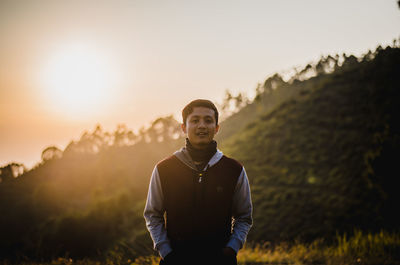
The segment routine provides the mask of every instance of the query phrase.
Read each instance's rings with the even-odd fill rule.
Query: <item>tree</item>
[[[9,181],[20,176],[21,175],[26,171],[26,169],[24,165],[20,163],[17,163],[13,162],[1,168],[0,169],[0,183],[2,182]]]
[[[355,66],[358,62],[358,58],[353,55],[348,56],[348,57],[344,55],[344,59],[345,57],[342,67],[345,69]]]
[[[272,90],[276,89],[280,86],[285,83],[285,82],[280,75],[276,73],[271,77],[268,78],[264,83],[264,90],[267,94],[268,93],[272,92]]]
[[[255,100],[257,101],[261,99],[261,96],[264,92],[264,88],[262,84],[261,83],[257,83],[256,90],[256,95]]]
[[[155,120],[152,124],[147,130],[143,131],[144,137],[150,142],[161,142],[165,141],[179,138],[181,135],[182,137],[181,132],[179,124],[179,122],[174,119],[172,115],[165,117],[161,117]]]
[[[41,157],[43,162],[54,159],[61,158],[62,156],[62,151],[58,148],[55,146],[50,146],[43,150]]]
[[[316,75],[316,71],[312,65],[311,64],[307,64],[304,69],[301,70],[296,76],[297,79],[300,80],[306,80],[310,78],[311,77]]]
[[[131,145],[136,142],[137,136],[130,130],[129,130],[125,124],[119,124],[118,123],[117,128],[114,133],[114,146],[122,146]]]
[[[228,90],[226,90],[221,109],[222,109],[223,115],[227,117],[237,112],[248,104],[250,103],[250,101],[244,92],[240,92],[235,96]]]

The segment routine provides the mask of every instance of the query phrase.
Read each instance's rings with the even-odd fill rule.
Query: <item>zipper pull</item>
[[[203,173],[199,173],[199,178],[198,182],[201,183],[202,181],[202,179]]]

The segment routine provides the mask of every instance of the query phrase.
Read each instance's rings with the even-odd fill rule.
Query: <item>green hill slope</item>
[[[372,230],[383,228],[390,229],[398,229],[400,221],[395,214],[397,210],[399,179],[399,128],[397,116],[400,104],[400,48],[388,48],[378,52],[373,60],[364,60],[343,66],[332,74],[321,75],[297,85],[308,89],[286,101],[222,142],[221,146],[224,151],[243,162],[247,169],[252,186],[254,206],[254,227],[249,236],[249,240],[282,240],[298,238],[308,240],[323,236],[332,236],[338,231],[352,231],[354,227]],[[242,119],[242,124],[246,124],[249,119]]]

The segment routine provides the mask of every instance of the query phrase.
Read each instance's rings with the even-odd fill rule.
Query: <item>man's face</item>
[[[219,127],[216,123],[214,110],[209,108],[203,107],[194,107],[193,112],[189,115],[186,120],[186,124],[182,124],[182,130],[186,135],[193,147],[200,149],[204,148],[213,140],[214,136],[218,131]]]

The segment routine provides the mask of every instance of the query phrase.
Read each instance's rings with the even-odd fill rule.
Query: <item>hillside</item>
[[[383,229],[391,231],[399,229],[400,220],[395,215],[399,198],[397,190],[399,171],[400,129],[395,115],[399,113],[400,49],[388,47],[366,55],[362,58],[348,57],[340,64],[332,57],[328,57],[314,66],[307,67],[289,82],[285,82],[277,75],[267,79],[255,100],[224,121],[217,139],[221,150],[244,163],[250,179],[254,206],[254,225],[249,235],[249,242],[308,241],[323,237],[328,241],[337,233],[352,232],[354,228],[372,231]],[[148,129],[142,129],[137,136],[123,126],[111,133],[105,132],[98,126],[94,131],[84,133],[78,141],[72,141],[64,151],[50,146],[43,151],[43,161],[31,170],[19,176],[20,164],[10,165],[0,169],[0,210],[2,214],[0,221],[0,259],[22,260],[26,258],[37,260],[49,260],[62,256],[77,258],[104,257],[117,253],[133,258],[153,253],[151,240],[145,228],[142,215],[150,174],[155,163],[180,147],[184,142],[177,122],[171,117],[157,119]],[[310,71],[314,71],[314,77],[304,78]]]
[[[396,117],[400,104],[400,48],[387,48],[378,52],[373,60],[364,60],[348,65],[344,65],[334,73],[321,75],[296,85],[304,88],[299,95],[284,102],[271,111],[267,112],[222,143],[223,150],[243,162],[247,169],[252,186],[255,221],[249,239],[259,241],[272,241],[294,239],[310,240],[319,237],[329,237],[343,231],[351,232],[356,227],[367,230],[390,229],[399,229],[396,204],[399,200],[397,189],[399,182],[399,126]]]

